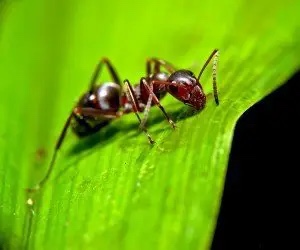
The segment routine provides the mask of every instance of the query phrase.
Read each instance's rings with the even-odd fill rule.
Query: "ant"
[[[213,93],[216,104],[219,105],[216,77],[217,65],[219,53],[218,49],[215,49],[210,55],[201,69],[197,78],[196,77],[193,72],[184,69],[178,70],[168,62],[164,60],[153,58],[148,59],[146,63],[146,68],[147,76],[141,78],[139,85],[135,85],[132,89],[130,82],[126,79],[124,82],[130,89],[129,93],[134,107],[133,111],[137,114],[137,112],[144,112],[144,119],[141,121],[139,117],[140,129],[145,129],[145,125],[149,112],[151,106],[156,105],[160,108],[166,118],[172,127],[175,128],[175,123],[170,118],[165,111],[159,100],[163,98],[168,93],[185,104],[190,106],[196,110],[201,110],[205,107],[206,101],[206,96],[200,83],[200,78],[210,61],[214,58],[213,63]],[[168,72],[168,73],[160,71],[161,66],[165,68]],[[148,136],[150,143],[153,143],[154,141]],[[152,71],[151,64],[153,64],[153,69]]]
[[[102,58],[99,62],[92,76],[89,86],[88,91],[82,95],[75,107],[71,111],[67,119],[56,143],[49,167],[43,179],[33,188],[28,188],[27,191],[31,193],[41,189],[48,180],[52,172],[58,152],[61,147],[67,131],[70,126],[75,134],[79,137],[84,137],[96,133],[102,128],[106,126],[113,120],[126,114],[134,112],[139,121],[141,130],[146,134],[150,143],[153,144],[154,142],[147,130],[145,126],[149,111],[151,106],[156,105],[160,108],[166,118],[172,127],[175,128],[175,124],[168,115],[159,100],[169,93],[180,101],[198,110],[204,109],[206,102],[206,98],[199,80],[206,67],[213,58],[213,88],[215,101],[217,105],[219,104],[216,80],[216,71],[218,55],[218,51],[216,48],[211,54],[200,71],[197,78],[191,71],[185,70],[177,70],[169,63],[163,60],[155,58],[148,59],[146,63],[146,77],[142,77],[139,84],[132,86],[128,80],[124,80],[125,88],[122,88],[120,79],[115,69],[111,63],[107,58]],[[104,64],[107,68],[113,82],[104,82],[98,86],[96,83]],[[33,200],[28,198],[27,205],[33,205]],[[144,112],[144,120],[140,118],[139,112]],[[162,66],[167,72],[160,71]]]

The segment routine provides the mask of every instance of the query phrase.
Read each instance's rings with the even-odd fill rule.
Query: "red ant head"
[[[168,88],[168,92],[176,98],[186,104],[198,110],[203,109],[206,102],[206,97],[200,84],[198,80],[192,72],[187,70],[179,70],[171,74],[168,80],[169,84],[167,87]]]

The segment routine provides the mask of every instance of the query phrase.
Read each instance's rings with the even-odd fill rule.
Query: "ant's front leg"
[[[147,122],[150,111],[151,105],[152,107],[152,102],[153,96],[154,95],[150,94],[149,93],[148,98],[146,105],[144,109],[143,116],[143,118],[140,124],[140,128],[146,127],[145,126],[146,122]],[[153,93],[153,85],[151,80],[150,83],[150,84],[147,82],[148,83],[150,88]],[[140,84],[140,89],[142,89],[142,84]]]
[[[139,107],[137,98],[135,93],[129,81],[129,80],[126,79],[124,82],[124,83],[127,87],[126,92],[127,97],[131,102],[133,110],[136,116],[139,121],[140,125],[142,121],[138,113],[139,112],[141,111]],[[143,127],[139,126],[146,135],[148,139],[151,144],[154,144],[155,141],[152,138],[148,132],[148,131],[144,125]]]
[[[145,88],[149,96],[149,99],[153,99],[153,101],[160,109],[163,113],[165,117],[169,123],[172,127],[174,130],[176,127],[176,126],[172,119],[169,116],[166,112],[164,108],[160,103],[159,99],[157,97],[150,86],[157,84],[161,84],[160,85],[164,84],[168,84],[167,82],[157,81],[152,81],[149,86],[146,79],[145,78],[141,78],[140,85]],[[143,121],[143,123],[144,125],[146,121]]]

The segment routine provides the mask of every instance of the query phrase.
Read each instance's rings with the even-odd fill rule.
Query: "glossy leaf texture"
[[[209,249],[218,214],[235,123],[245,110],[282,84],[300,67],[299,1],[245,1],[241,0],[221,1],[166,1],[80,1],[76,0],[54,1],[1,1],[0,54],[0,114],[0,248],[21,249]],[[138,130],[138,122],[134,114],[129,114],[113,122],[92,137],[79,139],[69,132],[59,153],[53,174],[42,193],[37,196],[33,212],[25,204],[25,188],[34,186],[45,174],[57,139],[68,115],[78,99],[87,89],[90,78],[97,63],[104,56],[110,58],[123,80],[127,78],[135,84],[145,73],[145,59],[154,56],[170,61],[179,68],[189,68],[197,74],[211,52],[215,47],[220,50],[218,81],[220,104],[217,108],[210,95],[206,108],[198,113],[169,96],[161,100],[164,107],[177,124],[177,129],[173,131],[157,108],[152,107],[147,127],[157,143],[151,148],[144,134]],[[211,65],[200,80],[207,94],[212,92]],[[102,82],[111,80],[105,72],[101,77]]]

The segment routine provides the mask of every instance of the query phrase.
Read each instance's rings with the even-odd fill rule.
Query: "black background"
[[[300,234],[296,233],[300,229],[296,220],[296,203],[300,196],[298,191],[300,174],[297,174],[300,167],[299,158],[300,152],[299,142],[300,86],[300,70],[285,84],[248,110],[239,120],[235,130],[226,179],[221,208],[212,245],[212,250],[227,249],[276,249],[299,249]]]

